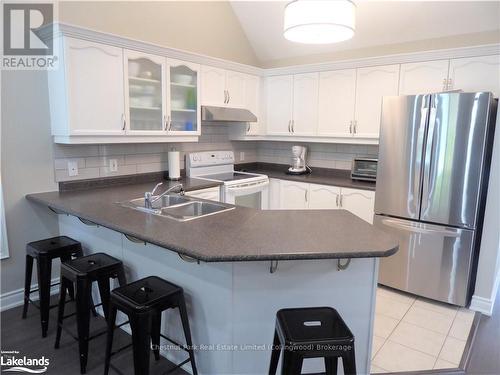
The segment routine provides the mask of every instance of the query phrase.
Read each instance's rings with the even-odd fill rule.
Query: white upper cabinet
[[[499,97],[500,93],[500,55],[487,56],[467,58],[457,59],[450,60],[450,70],[449,74],[450,82],[450,89],[459,89],[466,92],[483,91],[492,91],[495,97]]]
[[[201,72],[202,78],[201,82],[202,102],[203,105],[212,106],[224,106],[227,100],[226,85],[226,72],[225,70],[208,66],[202,66]]]
[[[64,77],[51,75],[51,107],[54,117],[52,127],[54,135],[109,135],[113,136],[125,134],[125,121],[123,67],[123,53],[122,48],[70,38],[64,38],[64,67],[61,66],[59,70],[65,69]],[[61,108],[67,102],[67,108]]]
[[[201,134],[201,116],[199,99],[200,93],[200,65],[172,59],[167,59],[168,75],[168,88],[167,92],[168,102],[168,112],[167,116],[166,129],[169,134],[176,135],[197,135]]]
[[[415,63],[402,64],[400,72],[399,95],[409,95],[424,94],[445,91],[448,89],[447,81],[449,64],[449,60],[438,60],[436,61],[431,61]]]
[[[346,188],[342,188],[341,208],[345,209],[366,221],[372,224],[373,222],[374,208],[375,192],[363,190]]]
[[[280,183],[280,205],[281,209],[307,209],[309,205],[308,201],[309,199],[309,184],[305,183],[295,182],[291,181],[281,180]]]
[[[339,187],[314,184],[310,184],[309,205],[309,209],[335,209],[339,208],[339,202],[341,193],[341,189]]]
[[[145,135],[153,133],[160,134],[166,132],[168,121],[167,117],[166,64],[166,59],[162,57],[129,50],[124,50],[124,62],[125,101],[127,126],[126,128],[127,134],[132,134]]]
[[[227,98],[226,103],[229,107],[240,108],[245,108],[245,87],[247,75],[241,73],[230,71],[226,71],[226,94]]]
[[[291,133],[295,135],[314,135],[317,129],[318,107],[318,89],[319,73],[308,73],[304,74],[293,75],[293,113],[291,127]]]
[[[285,76],[275,76],[267,78],[267,134],[274,135],[286,135],[291,134],[292,106],[293,98],[293,76],[289,75]]]
[[[355,103],[356,81],[356,70],[354,69],[320,72],[319,79],[318,122],[318,135],[322,136],[341,137],[352,135]]]
[[[357,69],[356,99],[355,110],[354,136],[365,138],[378,138],[380,125],[382,98],[384,96],[398,95],[399,73],[399,65],[388,65],[384,66],[379,66]]]
[[[246,133],[248,135],[256,135],[260,133],[260,128],[259,124],[261,121],[260,102],[261,98],[260,91],[260,77],[257,76],[247,75],[245,82],[245,103],[244,108],[249,109],[257,118],[257,122],[249,123],[247,124]]]

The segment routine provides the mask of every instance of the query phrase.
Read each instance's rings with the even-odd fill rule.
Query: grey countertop
[[[261,163],[248,163],[246,164],[239,164],[235,166],[235,169],[256,173],[265,174],[272,178],[288,180],[306,183],[310,183],[335,186],[375,191],[375,182],[352,180],[350,176],[350,170],[320,168],[312,167],[312,173],[304,175],[288,175],[286,172],[289,166],[283,164]]]
[[[396,253],[398,246],[396,240],[345,210],[259,210],[241,207],[214,215],[185,222],[179,222],[172,219],[150,214],[124,207],[117,203],[144,196],[144,191],[150,191],[155,182],[141,183],[73,191],[37,193],[26,195],[28,200],[35,202],[139,239],[206,262],[309,259],[386,257]],[[217,186],[217,183],[194,179],[182,179],[187,191]]]

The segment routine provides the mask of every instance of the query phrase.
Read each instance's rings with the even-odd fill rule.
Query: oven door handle
[[[264,180],[266,181],[258,181],[239,184],[240,185],[228,186],[226,187],[226,191],[231,194],[235,195],[239,195],[252,194],[261,191],[269,185],[269,180]]]

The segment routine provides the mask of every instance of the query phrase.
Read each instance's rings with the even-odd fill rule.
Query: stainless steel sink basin
[[[152,209],[145,208],[145,198],[140,198],[134,199],[125,203],[126,206],[128,202],[133,208],[138,208],[143,209],[148,211],[152,211],[160,209],[174,205],[182,204],[183,203],[190,202],[190,199],[182,196],[176,195],[166,195],[161,198],[157,200],[152,203]]]
[[[208,202],[196,201],[191,201],[191,202],[174,206],[163,208],[161,210],[160,215],[168,216],[181,221],[185,221],[218,213],[230,210],[235,208],[221,204]]]
[[[139,198],[119,203],[123,206],[148,213],[171,218],[180,221],[186,221],[211,215],[234,209],[234,207],[228,206],[220,203],[216,203],[194,200],[182,196],[174,195],[166,195],[153,203],[152,208],[146,208],[144,202],[144,198]]]

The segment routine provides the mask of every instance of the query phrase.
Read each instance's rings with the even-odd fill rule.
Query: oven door
[[[246,207],[255,208],[266,209],[268,208],[269,194],[269,179],[249,182],[242,181],[238,184],[224,185],[224,195],[223,199],[225,203],[233,204]]]

